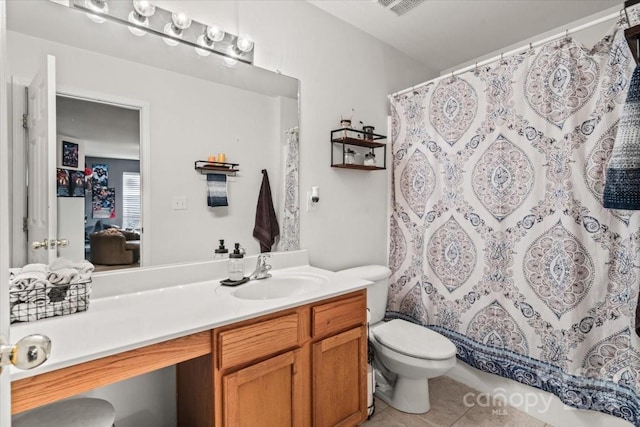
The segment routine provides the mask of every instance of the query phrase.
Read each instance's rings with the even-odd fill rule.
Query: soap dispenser
[[[233,252],[229,256],[228,270],[229,280],[234,281],[239,281],[244,279],[244,254],[245,252],[243,248],[241,248],[239,243],[235,243],[235,248]]]
[[[224,240],[220,238],[219,242],[219,246],[215,251],[214,260],[221,260],[226,258],[228,254],[228,250],[224,245]]]

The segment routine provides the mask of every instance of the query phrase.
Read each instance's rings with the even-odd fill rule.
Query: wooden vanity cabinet
[[[367,415],[366,370],[366,292],[362,290],[338,297],[218,328],[212,331],[213,353],[209,355],[181,363],[177,368],[178,425],[188,427],[222,426],[227,427],[269,427],[354,426],[365,420]]]
[[[313,425],[317,427],[342,426],[355,426],[367,417],[367,342],[366,319],[366,297],[359,294],[348,298],[326,303],[312,307],[312,329],[313,333],[312,354],[312,383]]]
[[[307,424],[302,402],[305,397],[301,379],[302,354],[300,349],[290,351],[231,373],[222,376],[222,410],[224,426],[299,426]]]
[[[308,320],[305,309],[299,308],[220,328],[214,331],[214,385],[216,405],[216,426],[243,426],[247,427],[272,426],[306,426],[306,398],[303,377],[304,373],[303,360]]]

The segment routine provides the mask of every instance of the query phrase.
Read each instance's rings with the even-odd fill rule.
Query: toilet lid
[[[375,338],[379,343],[397,352],[410,356],[423,359],[432,359],[436,360],[447,359],[456,355],[456,347],[450,340],[436,332],[424,327],[399,319],[395,319],[380,325],[372,330]]]

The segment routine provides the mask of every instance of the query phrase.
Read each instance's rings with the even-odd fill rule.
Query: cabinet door
[[[362,326],[322,340],[313,345],[313,425],[317,427],[342,426],[353,426],[363,421],[367,417],[366,370],[367,363],[366,346],[366,327]]]
[[[300,409],[303,405],[298,401],[304,395],[301,389],[301,380],[299,372],[301,359],[299,350],[294,350],[223,376],[223,397],[222,401],[224,426],[229,427],[241,426],[246,427],[300,426],[305,424]]]

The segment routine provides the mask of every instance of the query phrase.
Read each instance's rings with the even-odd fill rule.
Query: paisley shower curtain
[[[284,154],[285,163],[283,184],[284,194],[283,201],[280,207],[281,220],[282,228],[280,234],[280,239],[277,246],[279,251],[291,251],[300,249],[299,222],[299,128],[294,127],[285,132],[287,139]]]
[[[569,406],[606,412],[640,426],[640,341],[633,331],[640,276],[640,217],[630,211],[606,210],[602,205],[604,172],[615,141],[616,130],[634,64],[621,28],[615,28],[590,50],[570,38],[560,39],[464,74],[435,81],[392,98],[392,180],[389,265],[393,271],[386,317],[400,318],[429,327],[451,339],[457,347],[457,357],[471,366],[553,393]]]

